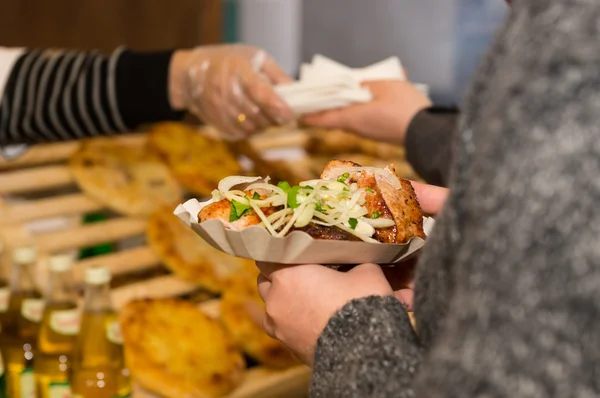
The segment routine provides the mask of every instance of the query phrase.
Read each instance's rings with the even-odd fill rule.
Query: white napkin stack
[[[362,82],[377,80],[406,80],[401,63],[398,57],[391,57],[367,67],[361,68],[350,68],[321,55],[315,55],[310,63],[301,65],[299,81],[278,86],[274,89],[288,104],[297,115],[304,114],[345,107],[355,103],[364,103],[372,100],[372,95],[368,89],[361,86]],[[427,86],[420,85],[420,89],[427,91]]]

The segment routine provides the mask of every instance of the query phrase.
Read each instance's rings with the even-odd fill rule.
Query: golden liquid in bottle
[[[4,279],[0,279],[0,398],[6,398],[8,397],[6,389],[6,371],[4,361],[5,349],[7,338],[3,332],[2,327],[7,324],[8,318],[7,316],[9,292],[8,282]]]
[[[3,326],[7,323],[8,319],[8,307],[9,301],[8,303],[9,297],[9,285],[7,281],[3,279],[0,279],[0,348],[2,344]]]
[[[39,320],[29,319],[23,315],[23,311],[30,315],[39,316],[38,312],[42,308],[36,307],[38,311],[34,314],[24,310],[24,304],[33,300],[39,304],[42,296],[36,291],[22,291],[11,294],[7,315],[8,320],[2,336],[6,341],[5,355],[4,357],[7,375],[7,395],[12,398],[35,398],[35,384],[33,372],[33,361],[37,335],[40,325]],[[32,308],[26,304],[25,308]]]
[[[75,344],[76,334],[79,328],[78,321],[77,307],[75,303],[66,302],[62,303],[49,303],[45,310],[39,332],[37,350],[34,367],[37,387],[37,398],[52,398],[70,396],[69,373],[71,365],[71,355]]]
[[[87,312],[82,315],[80,335],[74,351],[73,370],[71,381],[71,386],[74,397],[95,398],[103,398],[124,397],[130,394],[129,380],[124,380],[128,375],[123,374],[124,364],[122,346],[112,333],[113,328],[116,321],[116,315],[111,312],[104,311],[100,312]]]

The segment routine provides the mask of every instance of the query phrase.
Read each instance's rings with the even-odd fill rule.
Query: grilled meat
[[[315,224],[311,223],[306,226],[301,228],[296,228],[292,229],[292,231],[296,230],[303,231],[315,239],[328,240],[360,241],[359,238],[351,234],[336,227],[330,227],[322,226]]]
[[[383,243],[404,243],[415,237],[425,238],[422,221],[423,215],[414,190],[409,181],[396,176],[395,169],[386,168],[400,183],[402,187],[398,191],[386,178],[369,171],[351,172],[347,181],[348,183],[357,183],[360,188],[370,188],[373,192],[367,193],[365,207],[367,208],[369,217],[376,213],[382,218],[395,220],[395,226],[376,230],[374,238]],[[338,160],[331,160],[325,167],[321,175],[321,179],[331,179],[337,177],[340,168],[357,167],[362,167],[353,162]]]

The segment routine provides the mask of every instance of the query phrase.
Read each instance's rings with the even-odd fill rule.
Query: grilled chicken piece
[[[211,219],[220,219],[224,224],[226,229],[239,230],[255,225],[259,225],[262,221],[255,211],[251,210],[236,221],[230,222],[231,204],[227,199],[223,199],[223,200],[213,203],[203,208],[198,215],[199,221],[202,222]],[[278,209],[275,207],[266,207],[261,209],[266,216],[273,214]]]
[[[392,227],[376,230],[374,238],[383,243],[405,243],[414,237],[425,238],[423,227],[423,214],[412,186],[409,181],[396,176],[394,169],[388,166],[387,170],[398,179],[401,185],[401,189],[394,188],[388,179],[369,171],[354,172],[350,173],[347,183],[357,183],[360,188],[370,188],[375,192],[367,193],[365,207],[367,208],[369,217],[374,213],[379,212],[381,218],[392,219],[396,225]],[[321,179],[332,179],[338,177],[340,168],[355,167],[362,167],[354,162],[335,160],[331,160],[325,167],[321,175]]]

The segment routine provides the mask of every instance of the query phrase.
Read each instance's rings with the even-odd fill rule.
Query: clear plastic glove
[[[273,90],[273,85],[291,81],[291,79],[264,50],[251,46],[235,44],[202,47],[189,51],[179,51],[173,57],[171,71],[171,91],[172,105],[186,109],[220,131],[224,139],[233,140],[242,139],[255,132],[260,131],[272,126],[281,125],[291,122],[294,116],[292,111],[287,105]]]

